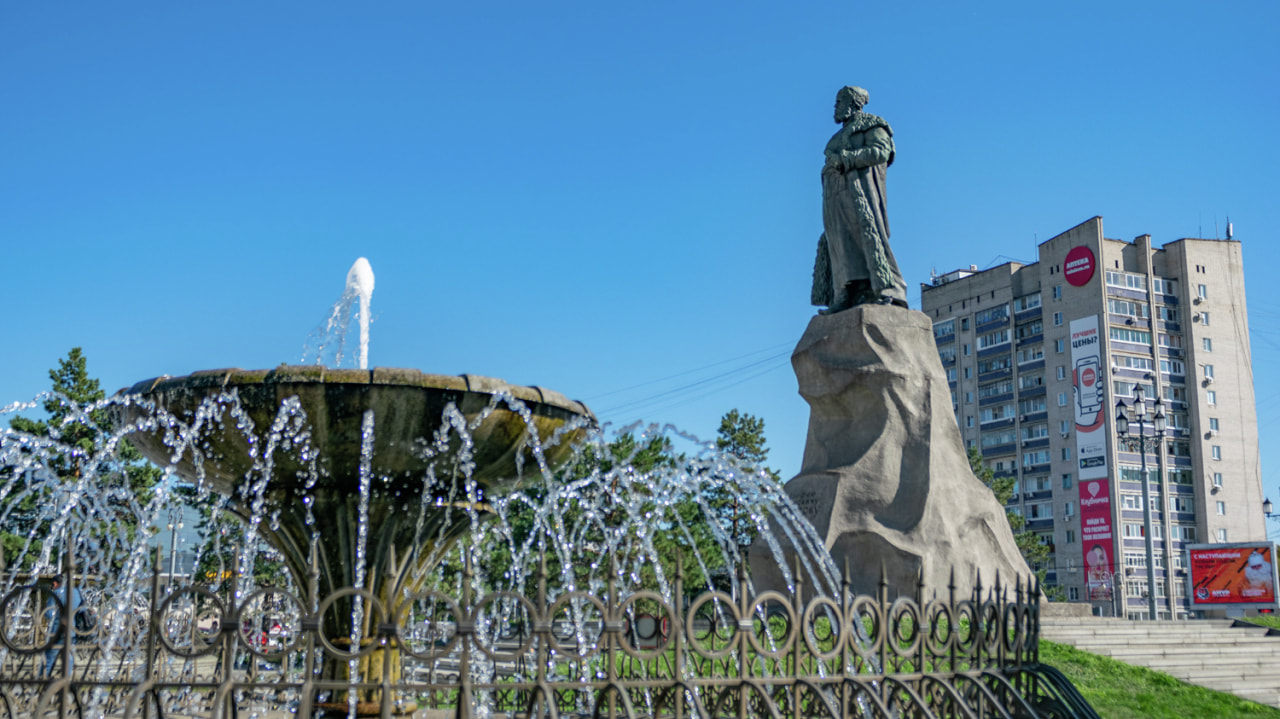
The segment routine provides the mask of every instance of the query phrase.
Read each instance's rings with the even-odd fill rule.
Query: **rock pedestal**
[[[1012,585],[1016,576],[1029,577],[1031,572],[1019,554],[1003,508],[972,472],[953,412],[949,387],[935,345],[930,318],[919,312],[890,306],[864,305],[830,315],[814,317],[791,357],[801,394],[810,405],[810,420],[801,473],[786,484],[785,489],[814,526],[839,567],[848,562],[854,592],[875,593],[883,566],[887,573],[890,596],[914,594],[918,573],[932,592],[945,593],[953,567],[958,591],[967,596],[979,569],[984,586],[991,586],[998,570],[1003,584]],[[778,588],[782,580],[761,546],[752,551],[756,580]]]

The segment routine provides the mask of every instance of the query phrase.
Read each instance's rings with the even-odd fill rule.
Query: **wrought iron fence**
[[[952,586],[935,593],[919,583],[914,596],[890,599],[884,580],[876,595],[854,595],[846,581],[840,596],[808,596],[802,583],[790,594],[751,591],[744,576],[731,589],[686,596],[680,575],[667,595],[646,591],[621,594],[612,579],[598,593],[550,591],[542,572],[530,597],[516,592],[473,593],[469,567],[455,596],[431,590],[388,603],[364,590],[347,588],[310,606],[282,589],[260,589],[236,600],[196,585],[163,593],[156,566],[146,610],[123,618],[103,609],[91,627],[77,624],[70,605],[30,584],[13,588],[1,601],[0,719],[29,716],[234,716],[392,715],[671,717],[1062,717],[1095,715],[1063,677],[1038,663],[1039,586],[993,584],[961,597]],[[357,615],[350,636],[333,636],[331,618],[349,611]],[[55,611],[61,627],[73,626],[71,644],[49,628]]]

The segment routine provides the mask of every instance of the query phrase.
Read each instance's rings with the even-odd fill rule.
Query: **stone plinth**
[[[810,421],[801,472],[784,487],[817,530],[839,567],[848,562],[854,592],[876,592],[882,564],[887,572],[891,595],[914,594],[918,572],[932,591],[945,592],[953,566],[959,591],[968,594],[979,569],[985,586],[991,586],[998,570],[1003,583],[1013,584],[1016,576],[1031,576],[1017,549],[1002,506],[972,472],[953,412],[949,388],[932,334],[932,323],[925,314],[896,307],[864,305],[830,315],[814,317],[791,357],[801,394],[810,405]],[[782,582],[760,546],[752,552],[756,579],[777,587]]]

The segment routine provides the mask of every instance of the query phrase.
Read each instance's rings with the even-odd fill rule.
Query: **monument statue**
[[[889,233],[885,188],[887,167],[893,164],[895,152],[891,127],[881,117],[860,111],[870,98],[866,90],[848,85],[836,94],[834,121],[842,126],[827,144],[822,172],[824,233],[819,242],[811,304],[828,307],[827,314],[847,309],[858,304],[880,303],[907,307],[905,283],[888,243]]]
[[[894,158],[892,131],[882,118],[860,112],[868,93],[857,87],[844,87],[837,95],[834,118],[843,125],[827,145],[823,179],[825,233],[820,245],[812,301],[830,309],[811,319],[791,358],[800,394],[810,406],[808,431],[800,473],[785,484],[786,493],[815,528],[838,566],[848,566],[848,580],[856,592],[877,592],[884,577],[890,596],[913,596],[922,577],[928,586],[954,588],[964,598],[982,581],[988,589],[998,577],[1006,588],[1032,575],[1019,552],[1004,508],[972,471],[953,409],[951,389],[935,344],[931,317],[906,308],[905,283],[887,243],[889,234],[885,203],[885,171]],[[793,582],[776,568],[793,566],[774,557],[789,550],[781,539],[774,546],[767,537],[750,548],[755,586],[787,591]]]

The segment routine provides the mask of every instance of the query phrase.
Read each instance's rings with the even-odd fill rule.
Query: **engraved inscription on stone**
[[[804,515],[811,523],[816,523],[820,505],[817,493],[813,491],[799,491],[792,495],[793,500]]]

